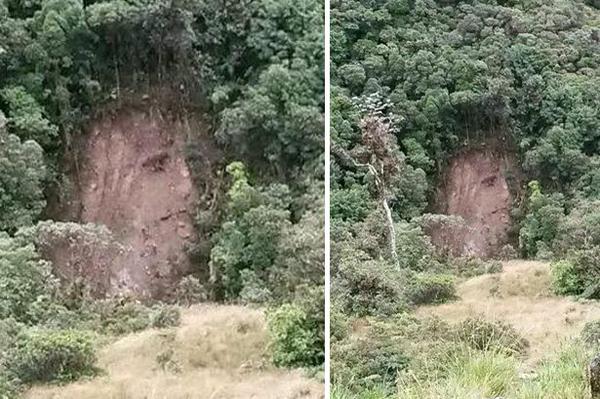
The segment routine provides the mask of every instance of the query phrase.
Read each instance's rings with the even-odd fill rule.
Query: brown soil
[[[104,224],[125,248],[124,252],[114,260],[110,268],[110,287],[106,287],[109,294],[128,292],[144,296],[160,297],[184,274],[190,270],[190,263],[185,250],[187,243],[196,239],[193,222],[197,202],[200,196],[195,187],[184,156],[186,134],[191,134],[188,123],[160,112],[153,108],[141,109],[129,107],[101,117],[92,123],[80,149],[81,158],[74,173],[78,188],[74,201],[70,202],[67,218],[78,222]],[[208,170],[218,155],[208,136],[204,149]],[[197,141],[200,132],[194,132]]]
[[[473,149],[459,154],[451,160],[446,171],[443,184],[438,193],[438,202],[441,213],[460,216],[464,219],[467,228],[461,228],[456,232],[454,254],[487,257],[494,255],[507,240],[508,231],[510,226],[510,209],[512,201],[511,195],[507,181],[507,171],[512,170],[512,161],[500,152],[492,150],[477,150]],[[431,238],[436,241],[435,233]]]

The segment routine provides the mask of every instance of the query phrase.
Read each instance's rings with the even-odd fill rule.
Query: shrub
[[[565,259],[551,264],[552,287],[557,294],[570,295],[580,295],[585,298],[592,299],[600,299],[600,247],[593,247],[588,249],[574,250],[570,251]]]
[[[239,294],[239,297],[242,303],[265,303],[270,301],[272,297],[272,293],[267,287],[265,281],[258,277],[254,271],[249,269],[240,270],[240,276],[242,288]]]
[[[333,379],[336,384],[341,384],[353,390],[369,388],[376,386],[387,386],[390,390],[395,383],[398,373],[408,367],[410,360],[401,342],[394,337],[384,332],[373,329],[363,336],[351,336],[344,340],[336,343],[332,348],[332,363]]]
[[[404,283],[407,279],[406,273],[402,273],[398,268],[382,260],[374,260],[367,257],[350,257],[342,259],[339,263],[337,273],[335,274],[336,282],[333,286],[332,294],[337,300],[342,312],[349,315],[363,316],[370,315],[389,315],[405,311],[407,307],[403,290]]]
[[[429,237],[425,235],[421,227],[416,225],[403,222],[396,225],[396,248],[399,260],[399,266],[404,269],[410,269],[416,271],[430,271],[440,268],[440,265],[434,257],[435,249]]]
[[[82,310],[92,317],[91,323],[105,333],[118,335],[125,334],[142,330],[149,327],[151,322],[150,317],[151,309],[135,302],[129,302],[123,303],[117,300],[103,300],[86,303]]]
[[[490,273],[497,273],[502,271],[503,267],[501,262],[497,260],[485,260],[475,257],[460,257],[456,258],[453,258],[451,262],[451,266],[453,270],[457,275],[465,277],[472,277]]]
[[[538,247],[540,243],[550,244],[556,236],[564,217],[564,197],[560,194],[547,195],[542,193],[540,185],[537,181],[533,181],[528,184],[530,192],[527,205],[527,214],[522,222],[519,234],[519,238],[520,246],[525,256],[531,257],[535,257],[538,251]]]
[[[600,348],[600,320],[590,322],[586,323],[581,333],[581,338],[584,343],[593,348]]]
[[[453,277],[441,274],[433,274],[419,273],[413,275],[406,287],[406,296],[409,302],[416,305],[424,304],[443,303],[456,297],[456,291]]]
[[[516,249],[510,244],[507,244],[502,247],[498,253],[498,257],[501,259],[506,261],[516,259],[518,258],[518,254]]]
[[[201,283],[199,279],[190,275],[181,279],[177,286],[175,293],[175,300],[179,305],[186,306],[206,301],[208,297],[208,293],[205,286]]]
[[[8,377],[2,374],[0,368],[0,399],[19,399],[17,384],[15,381],[11,381]]]
[[[273,362],[276,366],[285,367],[314,366],[321,363],[324,349],[318,336],[318,332],[311,328],[308,316],[302,308],[292,304],[285,304],[268,313],[268,326]]]
[[[31,330],[21,336],[14,351],[12,351],[7,362],[8,369],[21,381],[25,383],[59,381],[71,381],[83,376],[93,375],[96,371],[95,365],[96,359],[92,336],[88,333],[75,330]]]
[[[551,264],[551,276],[552,280],[551,285],[554,292],[560,295],[575,295],[580,294],[583,290],[583,284],[573,262],[568,260],[560,260]]]
[[[41,260],[32,244],[25,244],[14,238],[9,237],[6,233],[0,232],[0,319],[12,318],[25,323],[31,323],[38,322],[40,317],[44,312],[44,308],[49,302],[54,293],[57,283],[51,272],[50,263]]]
[[[161,328],[174,327],[180,325],[181,319],[181,313],[178,307],[167,305],[156,305],[152,310],[150,317],[150,325],[155,328]]]
[[[530,344],[510,325],[499,321],[490,322],[478,317],[466,319],[457,326],[456,331],[457,339],[465,343],[474,349],[486,351],[491,350],[501,352],[508,355],[524,354]]]

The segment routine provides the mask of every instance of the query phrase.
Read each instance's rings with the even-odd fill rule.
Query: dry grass
[[[512,261],[504,263],[504,272],[496,274],[480,276],[466,281],[459,285],[458,292],[459,300],[442,305],[421,307],[417,312],[421,314],[434,314],[451,322],[457,322],[471,316],[482,315],[489,320],[501,320],[511,324],[530,342],[530,348],[526,361],[526,366],[533,366],[549,353],[554,352],[561,343],[570,337],[578,335],[586,322],[597,319],[600,314],[600,304],[595,302],[585,303],[577,302],[569,298],[554,296],[550,290],[549,266],[545,263],[529,261]]]
[[[263,311],[237,306],[202,305],[185,310],[180,328],[169,330],[149,330],[127,336],[103,348],[100,353],[100,366],[107,372],[105,376],[60,387],[54,386],[44,386],[34,387],[25,395],[26,399],[202,399],[257,398],[272,399],[323,398],[323,386],[318,382],[305,377],[301,371],[286,371],[272,368],[265,359],[266,335]],[[157,355],[164,361],[159,362]]]

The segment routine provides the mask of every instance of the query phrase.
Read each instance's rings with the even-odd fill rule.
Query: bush
[[[396,225],[396,248],[399,260],[399,266],[404,269],[410,269],[416,271],[432,271],[440,268],[440,263],[434,258],[435,249],[429,237],[425,235],[421,227],[417,225],[401,222]]]
[[[6,376],[5,376],[0,373],[0,399],[17,399],[20,397],[17,393],[18,390],[16,382],[12,381]]]
[[[590,347],[596,349],[600,348],[600,320],[590,322],[586,323],[581,333],[581,338],[584,343]]]
[[[95,365],[96,361],[92,336],[88,333],[75,330],[31,330],[20,337],[15,350],[10,353],[7,363],[8,370],[24,383],[60,381],[71,381],[83,376],[93,375],[96,371]]]
[[[368,388],[375,386],[386,386],[390,389],[394,384],[399,372],[407,368],[410,360],[401,346],[395,340],[385,336],[370,335],[366,337],[353,337],[338,343],[333,347],[332,366],[334,381],[351,389]]]
[[[409,302],[416,305],[424,304],[443,303],[456,297],[456,291],[453,277],[448,275],[438,274],[433,274],[419,273],[413,275],[413,277],[408,283],[406,289],[406,297]]]
[[[600,247],[593,247],[588,249],[574,250],[570,251],[565,259],[551,264],[552,289],[558,294],[567,295],[579,295],[582,297],[590,299],[600,299]]]
[[[564,217],[564,197],[560,194],[547,195],[542,193],[540,185],[537,181],[531,181],[528,186],[530,191],[527,206],[527,214],[522,222],[519,234],[519,240],[521,249],[526,257],[536,257],[540,243],[544,243],[550,245],[556,236]]]
[[[583,283],[580,278],[572,261],[566,260],[560,260],[551,264],[551,276],[552,280],[551,285],[554,292],[560,295],[579,295],[583,290]]]
[[[498,257],[503,260],[507,261],[511,260],[516,259],[518,258],[518,254],[516,249],[510,244],[505,244],[500,250],[498,254]]]
[[[464,342],[472,348],[478,350],[488,351],[490,350],[500,352],[509,355],[513,355],[524,354],[530,344],[510,325],[499,321],[490,322],[481,318],[469,318],[460,323],[456,329],[456,335],[458,340]]]
[[[131,333],[148,328],[151,324],[150,313],[151,315],[151,309],[135,302],[129,302],[123,303],[117,300],[103,300],[86,303],[82,311],[88,314],[92,317],[91,324],[105,333],[118,335]]]
[[[251,303],[268,303],[272,298],[272,293],[267,287],[266,282],[257,276],[257,275],[253,270],[245,269],[240,271],[240,276],[242,288],[239,294],[239,298],[242,303],[250,304]]]
[[[459,257],[457,258],[453,258],[451,262],[451,267],[456,274],[463,277],[472,277],[490,273],[498,273],[502,271],[503,267],[501,262],[497,260],[485,260],[475,257]]]
[[[51,267],[49,263],[41,260],[33,245],[21,243],[19,239],[9,237],[6,233],[0,232],[0,319],[13,318],[20,322],[29,323],[37,323],[45,311],[45,307],[51,302],[57,283],[51,272]]]
[[[201,283],[199,279],[193,276],[187,276],[182,278],[178,284],[175,293],[175,300],[179,305],[186,306],[190,306],[194,304],[206,301],[208,297],[208,293],[205,286]]]
[[[167,305],[156,305],[152,310],[150,317],[150,325],[155,328],[163,328],[179,326],[181,321],[181,313],[178,307]]]
[[[336,298],[342,312],[348,315],[364,316],[369,315],[390,315],[401,312],[407,309],[403,288],[408,276],[391,264],[382,260],[374,260],[367,257],[349,257],[341,260],[335,277],[336,281],[333,285],[332,296]]]
[[[284,304],[268,314],[268,326],[273,362],[276,366],[285,367],[292,367],[313,366],[321,364],[324,349],[318,336],[319,332],[314,330],[311,326],[308,316],[302,308],[292,304]]]

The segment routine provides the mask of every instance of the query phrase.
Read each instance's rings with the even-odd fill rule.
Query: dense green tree
[[[35,141],[27,141],[23,142],[15,135],[0,132],[0,230],[13,232],[20,227],[30,225],[35,221],[45,206],[45,201],[43,193],[43,182],[46,176],[46,169],[43,158],[43,150]]]

